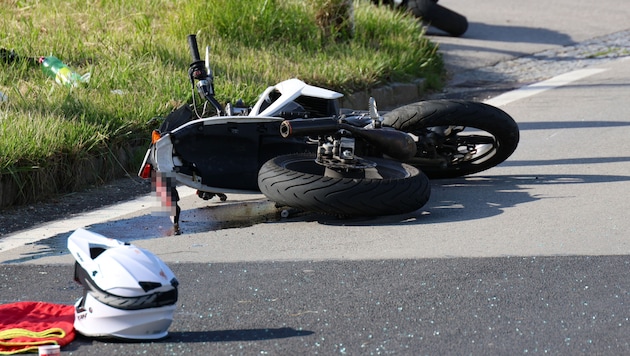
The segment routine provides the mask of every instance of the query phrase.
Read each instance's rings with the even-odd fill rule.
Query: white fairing
[[[274,86],[267,88],[253,108],[249,115],[250,116],[276,116],[279,110],[292,101],[301,96],[306,96],[332,100],[343,97],[343,94],[330,90],[309,85],[298,79],[293,78],[279,83]],[[269,95],[274,89],[281,93],[281,96],[269,106],[263,109],[265,102],[270,102]]]
[[[84,335],[96,337],[117,337],[129,339],[155,339],[165,337],[172,321],[177,299],[177,281],[173,273],[164,262],[147,250],[79,228],[68,239],[67,246],[77,263],[89,277],[76,280],[84,286],[84,295],[75,304],[75,329]],[[156,302],[163,294],[170,297],[163,302]]]

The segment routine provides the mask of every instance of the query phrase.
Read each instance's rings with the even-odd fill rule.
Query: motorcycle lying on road
[[[309,85],[297,79],[290,79],[269,87],[262,93],[253,108],[239,103],[222,106],[215,98],[212,72],[207,47],[205,61],[201,60],[195,35],[188,35],[188,44],[193,61],[189,69],[190,82],[204,100],[203,111],[199,113],[194,92],[192,104],[183,105],[167,116],[158,129],[153,131],[151,143],[138,175],[146,179],[152,178],[163,205],[170,207],[174,225],[179,223],[177,184],[195,188],[200,198],[209,199],[216,196],[225,201],[227,193],[261,192],[278,205],[306,211],[345,216],[370,216],[402,214],[420,209],[428,200],[430,195],[429,178],[457,177],[482,171],[501,163],[511,155],[518,145],[519,128],[510,116],[498,108],[477,102],[453,100],[430,100],[400,107],[383,115],[379,115],[375,100],[370,97],[369,110],[340,109],[339,102],[344,94]]]

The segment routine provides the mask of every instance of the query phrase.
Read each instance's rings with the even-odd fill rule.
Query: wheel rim
[[[428,127],[422,134],[423,139],[419,140],[418,151],[420,152],[418,161],[425,163],[429,160],[433,160],[437,164],[452,166],[464,164],[477,165],[487,161],[496,155],[499,147],[499,143],[494,135],[482,129],[460,126],[442,126],[438,127]]]

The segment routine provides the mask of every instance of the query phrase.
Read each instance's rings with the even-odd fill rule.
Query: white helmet
[[[172,321],[178,295],[178,282],[173,273],[164,262],[147,250],[79,228],[68,239],[68,248],[76,261],[74,279],[84,287],[84,295],[75,303],[75,329],[85,336],[102,337],[116,337],[128,339],[156,339],[165,337]]]

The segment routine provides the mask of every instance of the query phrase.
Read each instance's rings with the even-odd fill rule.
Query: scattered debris
[[[38,61],[41,66],[42,71],[48,76],[55,79],[56,83],[69,87],[76,87],[82,84],[85,84],[89,81],[91,74],[80,75],[71,69],[57,57],[50,55],[52,56],[40,57]]]

